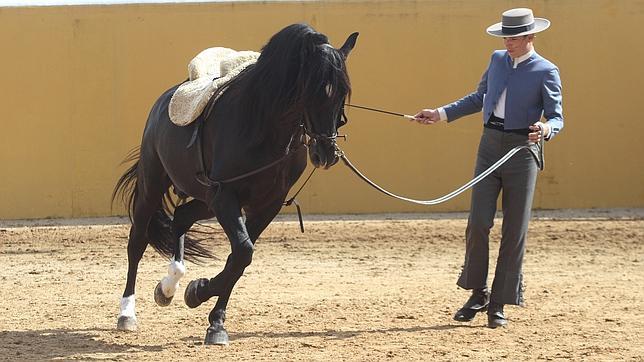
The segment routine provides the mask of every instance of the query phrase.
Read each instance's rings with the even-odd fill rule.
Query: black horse
[[[330,168],[339,158],[336,142],[337,128],[345,122],[343,106],[351,90],[345,62],[356,41],[358,33],[351,34],[341,48],[337,49],[329,45],[327,37],[305,24],[293,24],[276,33],[263,48],[257,62],[247,68],[220,89],[225,89],[194,123],[180,128],[170,121],[168,113],[169,102],[178,85],[163,93],[151,109],[144,131],[140,149],[129,160],[136,161],[117,182],[112,199],[120,194],[127,203],[132,224],[128,244],[128,272],[117,328],[121,330],[136,330],[134,297],[137,268],[148,243],[163,255],[174,258],[169,267],[169,274],[156,286],[155,299],[160,306],[169,304],[185,271],[183,260],[211,255],[205,247],[186,235],[196,221],[216,217],[230,241],[231,250],[223,270],[212,279],[202,278],[191,281],[185,291],[184,300],[193,309],[216,295],[218,300],[209,315],[210,325],[206,331],[205,344],[228,344],[228,335],[224,327],[226,307],[233,288],[251,261],[256,240],[281,209],[289,191],[306,167],[306,147],[314,167]],[[172,191],[181,201],[177,207],[172,201]]]

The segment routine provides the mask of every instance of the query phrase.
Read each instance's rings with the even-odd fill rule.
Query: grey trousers
[[[538,170],[538,166],[534,156],[529,150],[525,149],[516,154],[498,169],[474,186],[472,191],[471,208],[466,231],[466,249],[464,267],[456,284],[465,289],[483,288],[487,286],[489,255],[489,232],[493,225],[499,194],[502,190],[502,207],[503,215],[501,243],[492,287],[491,300],[497,303],[519,305],[523,305],[523,283],[522,268],[529,220],[531,216],[531,208]],[[476,175],[480,174],[515,146],[528,144],[527,136],[504,132],[492,129],[484,128],[479,146],[475,170]]]

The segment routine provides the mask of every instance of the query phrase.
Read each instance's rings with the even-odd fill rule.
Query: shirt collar
[[[524,61],[528,59],[532,56],[533,56],[535,52],[534,49],[531,49],[530,51],[522,56],[518,57],[514,59],[513,68],[516,69],[518,65],[519,64]]]

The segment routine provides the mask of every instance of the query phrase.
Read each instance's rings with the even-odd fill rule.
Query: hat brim
[[[498,37],[515,37],[527,35],[537,33],[546,30],[550,25],[550,21],[546,19],[540,18],[534,18],[535,23],[535,27],[532,29],[521,33],[513,34],[504,33],[502,27],[502,23],[500,22],[492,25],[487,28],[486,32],[490,35]]]

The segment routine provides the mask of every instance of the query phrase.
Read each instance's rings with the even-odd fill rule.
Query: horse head
[[[319,33],[313,33],[311,50],[308,55],[303,56],[297,84],[300,88],[299,93],[302,109],[302,126],[309,139],[308,143],[309,157],[314,167],[322,167],[328,169],[339,161],[339,150],[336,143],[338,128],[346,123],[343,106],[351,93],[351,87],[345,63],[348,56],[355,45],[358,33],[354,33],[349,36],[342,47],[336,49],[328,43],[326,36]]]
[[[327,36],[318,32],[306,24],[292,24],[277,32],[263,48],[257,62],[238,75],[226,92],[232,94],[231,98],[237,99],[240,114],[248,114],[244,127],[245,140],[254,145],[275,145],[274,139],[293,139],[294,130],[303,128],[308,137],[309,157],[314,166],[328,168],[335,164],[339,159],[336,141],[338,127],[346,123],[343,110],[343,105],[352,92],[345,61],[355,45],[358,33],[351,34],[340,48],[335,48],[329,44]]]

